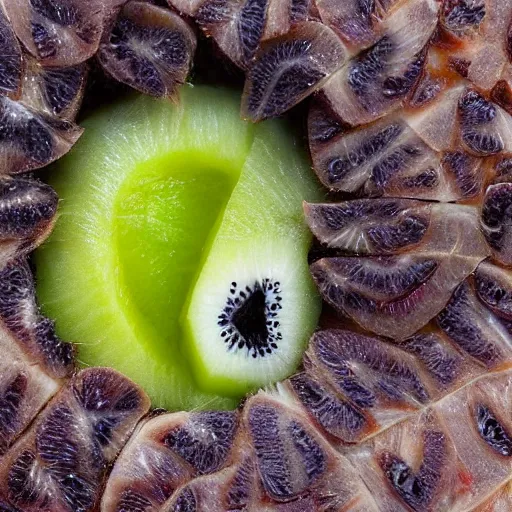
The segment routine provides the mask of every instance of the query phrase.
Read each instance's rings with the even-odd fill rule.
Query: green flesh
[[[253,126],[239,120],[238,98],[227,92],[200,87],[184,89],[180,106],[144,97],[128,99],[91,117],[84,124],[86,132],[74,150],[52,168],[49,180],[61,197],[60,218],[49,241],[36,253],[38,296],[45,313],[56,320],[58,333],[65,339],[79,344],[79,358],[82,364],[112,366],[128,375],[149,393],[155,406],[177,409],[234,407],[242,394],[293,372],[318,317],[319,303],[308,273],[306,259],[310,238],[302,220],[301,201],[319,198],[305,159],[279,122]],[[292,312],[297,337],[285,362],[267,375],[223,375],[225,364],[205,359],[204,344],[214,343],[213,354],[226,351],[210,332],[210,318],[204,314],[205,305],[201,302],[217,295],[224,299],[226,284],[217,277],[238,263],[234,260],[246,251],[246,260],[261,260],[269,252],[290,261],[297,309]],[[216,320],[217,307],[210,317]],[[206,321],[206,330],[197,327]]]
[[[160,336],[146,346],[160,358],[168,357],[169,346],[176,346],[181,334],[178,315],[168,313],[182,310],[190,285],[198,272],[203,250],[208,249],[210,233],[223,212],[236,181],[237,170],[231,173],[223,172],[221,162],[213,164],[199,158],[190,158],[187,164],[183,155],[170,155],[166,158],[147,162],[140,165],[121,187],[116,200],[116,241],[123,290],[133,305]]]

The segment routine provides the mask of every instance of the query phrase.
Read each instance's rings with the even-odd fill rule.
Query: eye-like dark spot
[[[220,335],[228,351],[236,351],[243,350],[253,358],[262,357],[272,354],[280,344],[282,337],[280,326],[282,293],[279,282],[266,278],[249,286],[241,286],[235,282],[231,284],[226,304],[218,317],[217,324],[221,328]]]
[[[512,456],[512,438],[490,409],[482,404],[478,404],[476,408],[476,419],[478,431],[483,440],[487,443],[488,446],[501,455],[509,457]]]

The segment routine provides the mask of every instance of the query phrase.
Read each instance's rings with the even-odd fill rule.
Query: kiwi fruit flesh
[[[319,315],[319,302],[306,264],[310,238],[302,216],[302,199],[319,199],[319,191],[306,162],[287,126],[275,121],[254,126],[240,120],[236,94],[207,87],[184,88],[179,105],[139,96],[126,99],[92,116],[83,123],[86,129],[83,140],[47,174],[61,199],[60,218],[50,239],[36,254],[37,290],[43,311],[56,321],[58,333],[65,339],[78,343],[78,359],[83,365],[113,366],[143,387],[157,407],[175,408],[232,408],[243,394],[289,375],[296,367]]]

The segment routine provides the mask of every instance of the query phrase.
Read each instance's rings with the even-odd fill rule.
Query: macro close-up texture
[[[512,0],[0,0],[0,512],[512,512]]]

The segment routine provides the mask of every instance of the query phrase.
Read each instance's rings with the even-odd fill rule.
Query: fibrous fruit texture
[[[195,19],[221,50],[247,73],[243,114],[255,120],[278,115],[317,90],[309,109],[309,139],[315,172],[339,202],[305,202],[305,217],[319,243],[311,255],[311,272],[327,305],[320,329],[312,336],[299,373],[248,398],[237,411],[147,412],[149,405],[143,391],[110,369],[85,369],[70,379],[74,352],[57,338],[52,325],[36,308],[30,270],[23,259],[52,229],[57,197],[49,187],[25,178],[5,178],[0,191],[0,213],[6,220],[1,235],[0,319],[3,354],[0,383],[0,469],[0,511],[209,512],[507,512],[512,510],[512,283],[510,238],[511,170],[511,3],[506,0],[289,0],[172,0],[174,7]],[[109,73],[149,93],[173,91],[164,78],[152,80],[164,59],[141,61],[138,30],[119,38],[116,31],[98,38],[114,58]],[[20,48],[7,22],[0,29],[11,51],[0,76],[0,90],[7,91],[9,108],[23,106],[23,74],[17,63]],[[263,295],[276,304],[282,289],[262,280],[246,289],[232,280],[227,293],[235,305],[249,293],[252,303],[261,303]],[[120,195],[127,243],[138,201],[127,202],[135,188],[144,196],[147,182],[138,177]],[[230,303],[217,318],[229,346],[240,315]],[[6,147],[27,153],[21,129],[14,142],[7,138]],[[96,198],[83,204],[84,217],[95,219]],[[145,89],[136,85],[135,71],[148,78]],[[126,13],[122,28],[143,19]],[[259,334],[251,320],[245,333],[252,339]],[[4,171],[10,174],[27,168],[24,161]],[[158,36],[140,38],[159,49]],[[74,318],[87,317],[93,308],[81,308]],[[110,315],[101,326],[108,328],[119,319]],[[48,406],[31,425],[34,416],[54,394]],[[114,67],[128,54],[120,75]],[[158,16],[158,27],[174,22]],[[46,96],[36,90],[36,103]]]
[[[256,126],[240,121],[236,96],[204,87],[182,90],[180,106],[143,97],[128,100],[85,121],[86,133],[75,149],[52,170],[51,182],[63,200],[56,229],[36,257],[39,297],[46,313],[57,320],[58,332],[66,339],[80,344],[78,358],[86,364],[113,366],[138,382],[150,395],[156,405],[177,408],[236,404],[232,399],[289,375],[296,368],[319,316],[319,301],[306,265],[310,236],[302,216],[302,198],[319,198],[318,189],[304,156],[281,122]]]

